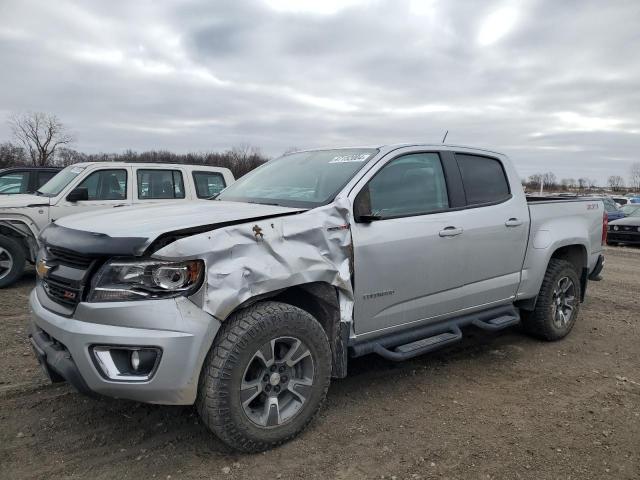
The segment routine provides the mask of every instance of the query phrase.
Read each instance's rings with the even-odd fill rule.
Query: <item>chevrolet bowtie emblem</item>
[[[48,265],[47,266],[46,260],[42,259],[40,259],[37,263],[36,267],[36,271],[39,277],[43,278],[47,276],[52,267]]]

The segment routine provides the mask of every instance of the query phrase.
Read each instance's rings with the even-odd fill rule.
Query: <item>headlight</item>
[[[93,302],[140,300],[169,298],[179,296],[185,296],[195,291],[200,285],[205,267],[201,260],[193,260],[182,262],[172,262],[150,259],[123,259],[115,258],[103,265],[93,279],[88,301]]]
[[[638,228],[637,226],[637,231],[640,232],[640,225]]]
[[[618,231],[619,230],[619,226],[615,225],[614,227],[613,225],[613,230],[616,231]]]

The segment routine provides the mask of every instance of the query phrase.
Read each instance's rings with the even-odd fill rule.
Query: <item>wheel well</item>
[[[584,245],[574,244],[561,247],[554,251],[550,259],[559,259],[567,261],[573,265],[580,278],[581,288],[581,300],[583,302],[586,288],[588,275],[587,260],[587,253]],[[523,300],[520,300],[515,303],[518,308],[525,311],[533,311],[535,308],[537,300],[537,296]]]
[[[567,261],[573,265],[578,273],[581,274],[583,269],[587,267],[587,255],[585,247],[582,245],[569,245],[557,249],[552,255],[551,258],[561,259]]]
[[[237,308],[244,308],[259,301],[267,299],[286,303],[302,309],[312,315],[322,326],[328,337],[332,352],[332,376],[338,378],[346,377],[348,330],[345,323],[340,321],[340,306],[337,288],[325,282],[314,282],[287,288],[256,297],[242,304]]]
[[[588,274],[588,259],[586,250],[583,245],[568,245],[558,249],[553,253],[551,258],[561,259],[567,261],[573,265],[577,274],[579,275],[581,287],[580,292],[581,292],[580,301],[584,301],[587,286]]]
[[[27,237],[20,231],[8,226],[0,224],[0,236],[5,236],[17,241],[22,247],[24,251],[25,256],[29,261],[33,262],[35,259],[31,252],[30,246]]]

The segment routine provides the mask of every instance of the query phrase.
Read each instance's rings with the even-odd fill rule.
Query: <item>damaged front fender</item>
[[[203,310],[223,320],[239,307],[254,298],[292,287],[318,282],[334,286],[338,292],[340,310],[339,321],[345,323],[336,331],[351,331],[353,307],[353,290],[351,278],[352,252],[352,241],[350,227],[350,211],[348,199],[340,199],[328,205],[294,215],[263,219],[220,228],[179,239],[155,252],[154,257],[168,260],[203,259],[206,265],[206,276],[201,299]]]

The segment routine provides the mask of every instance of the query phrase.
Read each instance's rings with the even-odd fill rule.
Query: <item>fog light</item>
[[[153,347],[103,346],[94,346],[92,349],[94,363],[102,375],[110,380],[127,381],[145,381],[150,379],[154,374],[160,361],[161,349]]]
[[[140,359],[139,355],[138,350],[133,350],[131,354],[131,365],[134,371],[138,371],[140,364]]]

